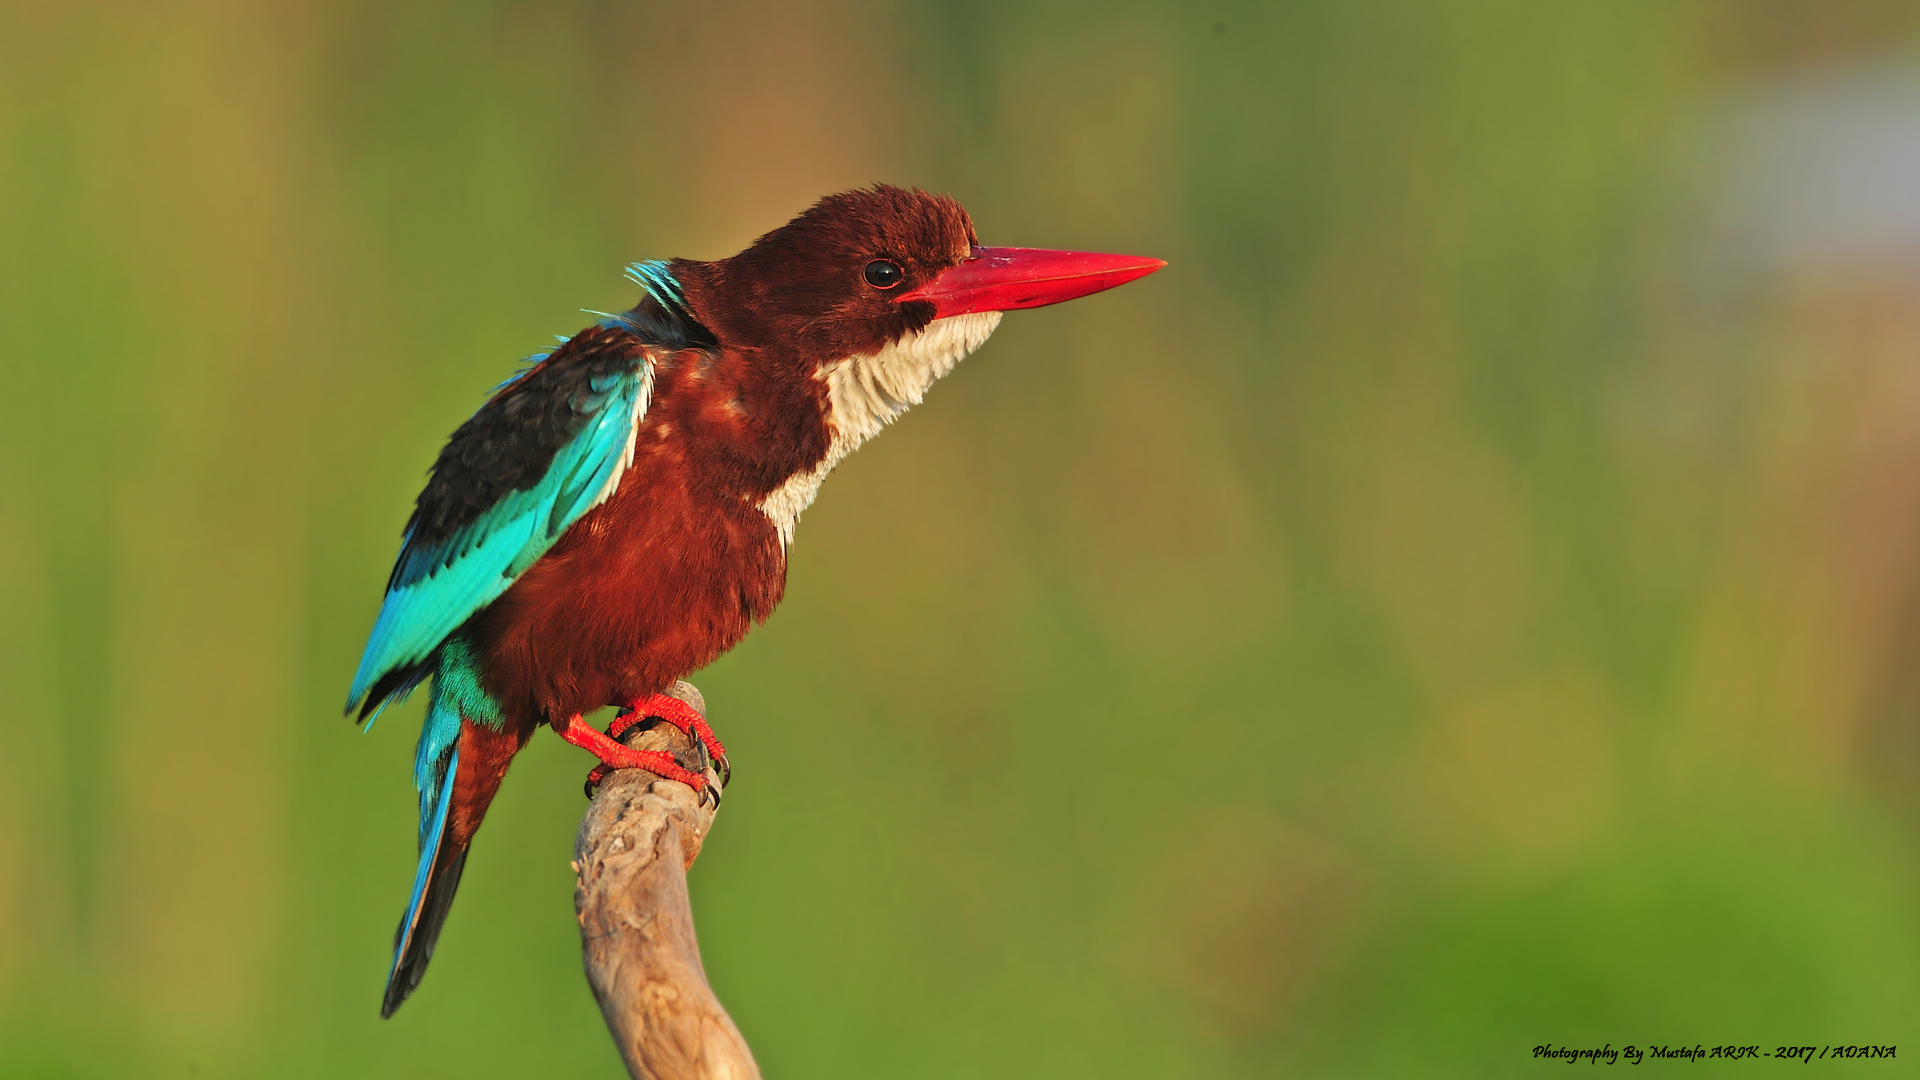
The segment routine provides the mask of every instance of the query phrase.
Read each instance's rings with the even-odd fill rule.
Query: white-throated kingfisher
[[[658,716],[697,736],[719,762],[725,752],[697,712],[661,692],[731,648],[781,601],[794,526],[829,470],[909,407],[993,332],[1004,311],[1052,304],[1120,285],[1166,265],[1155,258],[979,246],[969,216],[953,198],[888,186],[831,195],[729,259],[640,262],[628,271],[644,294],[633,310],[600,319],[502,384],[440,451],[414,511],[346,702],[365,722],[430,678],[429,704],[416,755],[420,864],[398,933],[381,1015],[389,1016],[419,983],[451,904],[472,840],[513,756],[544,723],[612,768],[639,767],[701,788],[706,782],[664,753],[634,751],[615,739],[625,725]],[[608,704],[622,707],[610,733],[590,727],[582,717]]]

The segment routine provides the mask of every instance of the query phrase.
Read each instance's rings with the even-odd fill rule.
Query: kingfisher
[[[599,758],[588,787],[614,768],[642,768],[701,790],[708,782],[663,752],[631,750],[617,736],[643,718],[661,718],[698,739],[724,771],[726,751],[701,715],[663,690],[727,652],[780,603],[795,526],[828,472],[904,412],[994,331],[1004,311],[1048,305],[1107,289],[1159,270],[1161,259],[979,244],[969,215],[952,197],[880,184],[829,196],[728,259],[640,261],[627,269],[642,296],[630,311],[603,316],[503,381],[440,450],[414,508],[345,706],[364,725],[425,681],[431,688],[413,769],[419,799],[418,868],[398,931],[381,1011],[388,1018],[419,984],[448,914],[475,834],[514,756],[543,725]],[[606,732],[583,718],[609,704],[620,709]]]

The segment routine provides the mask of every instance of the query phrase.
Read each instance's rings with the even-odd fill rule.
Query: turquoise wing
[[[609,320],[576,336],[532,368],[503,386],[451,439],[437,460],[411,519],[379,613],[354,678],[345,709],[370,720],[387,701],[404,696],[427,673],[427,660],[466,620],[499,597],[587,511],[611,495],[632,459],[635,435],[652,393],[652,367],[644,344],[615,320]]]

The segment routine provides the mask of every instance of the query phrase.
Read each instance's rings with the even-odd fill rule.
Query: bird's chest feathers
[[[928,388],[993,333],[1000,313],[979,313],[939,320],[874,352],[830,361],[803,375],[786,359],[748,352],[691,350],[654,359],[653,399],[636,428],[632,463],[607,514],[588,524],[658,541],[673,536],[700,547],[751,548],[768,525],[777,540],[775,558],[782,562],[802,511],[812,502],[824,477],[846,456],[923,398]]]
[[[825,476],[855,449],[924,398],[928,389],[989,337],[1000,321],[999,311],[942,318],[870,354],[852,356],[823,365],[814,377],[825,387],[825,425],[828,437],[824,453],[779,484],[758,505],[778,531],[783,549],[791,543],[800,514],[812,503]]]

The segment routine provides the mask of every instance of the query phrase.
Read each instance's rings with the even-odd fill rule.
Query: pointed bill
[[[1045,306],[1102,291],[1145,276],[1165,266],[1165,261],[1148,257],[1008,247],[974,247],[974,257],[941,273],[937,277],[900,296],[898,301],[925,300],[935,303],[938,318],[977,312],[1002,311]]]

